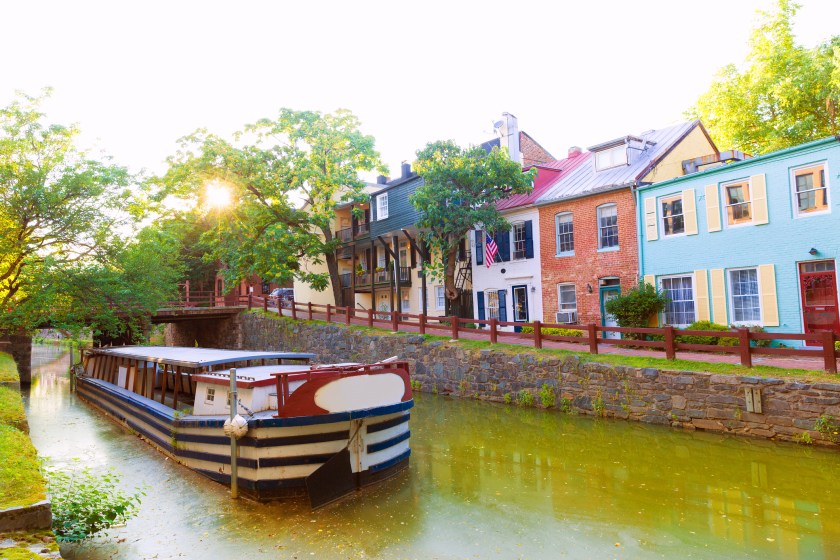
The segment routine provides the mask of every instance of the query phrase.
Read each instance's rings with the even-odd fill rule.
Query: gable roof
[[[545,191],[534,203],[540,205],[559,200],[579,197],[627,187],[634,185],[656,165],[682,140],[694,129],[702,126],[699,119],[656,130],[651,130],[635,136],[624,136],[592,146],[589,150],[598,150],[620,145],[627,141],[644,147],[632,158],[629,164],[600,171],[595,171],[593,152],[587,152],[589,165],[579,165],[567,175]]]
[[[556,160],[531,166],[537,168],[537,174],[532,191],[527,194],[518,194],[502,200],[496,204],[496,208],[501,211],[533,204],[541,196],[550,188],[584,162],[589,159],[590,153],[577,153],[562,160]]]

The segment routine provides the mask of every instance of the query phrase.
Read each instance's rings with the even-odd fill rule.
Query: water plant
[[[572,413],[572,402],[569,398],[561,397],[560,400],[560,405],[559,407],[561,411],[567,414]]]
[[[814,442],[813,441],[808,431],[803,431],[800,435],[796,441],[801,444],[810,445]]]
[[[556,397],[555,390],[553,386],[547,384],[543,384],[540,389],[539,394],[542,406],[546,408],[550,408],[554,406],[556,402]]]
[[[524,389],[519,392],[517,398],[517,402],[519,406],[529,406],[527,407],[533,406],[534,402],[534,397],[532,393],[525,389]]]
[[[511,404],[512,400],[512,396],[511,393],[508,392],[503,395],[503,402],[506,404]]]
[[[602,395],[602,392],[599,390],[595,398],[592,402],[592,406],[594,411],[597,416],[601,417],[605,417],[606,414],[605,409],[605,402]]]
[[[413,391],[420,391],[422,385],[420,381],[415,379],[410,380],[410,385]]]
[[[823,438],[835,443],[837,443],[840,438],[840,427],[832,416],[823,414],[815,422],[814,430],[818,431],[822,434]]]

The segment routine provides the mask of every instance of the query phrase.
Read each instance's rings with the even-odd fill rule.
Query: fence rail
[[[472,339],[486,339],[492,344],[514,340],[518,343],[528,342],[535,348],[542,348],[545,341],[578,343],[592,354],[598,354],[601,346],[638,347],[663,352],[666,359],[675,360],[678,351],[726,353],[738,355],[743,366],[752,367],[753,356],[807,357],[822,359],[826,372],[837,373],[836,335],[830,331],[811,333],[780,333],[752,332],[746,328],[723,331],[707,331],[680,329],[669,326],[658,328],[632,328],[597,325],[593,323],[570,325],[534,321],[526,323],[485,319],[432,316],[394,311],[388,311],[289,301],[273,302],[266,296],[249,295],[223,298],[199,296],[194,292],[186,301],[176,302],[188,307],[245,305],[249,308],[277,309],[281,316],[289,316],[295,319],[324,319],[328,322],[386,327],[395,332],[417,332],[421,334],[444,334],[456,340],[468,333]],[[798,341],[806,343],[807,348],[775,348],[752,345],[767,340]],[[685,341],[685,336],[727,339],[727,345],[701,344]],[[545,329],[559,329],[580,331],[580,335],[568,334],[549,334]],[[531,327],[529,333],[501,330],[505,327]]]

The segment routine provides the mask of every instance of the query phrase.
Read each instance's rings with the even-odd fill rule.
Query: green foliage
[[[459,384],[459,389],[460,393],[465,394],[466,394],[469,388],[469,384],[466,380],[462,380]]]
[[[113,526],[123,524],[133,517],[139,509],[141,499],[146,493],[141,489],[136,489],[130,493],[119,489],[120,477],[113,471],[97,474],[86,467],[69,470],[53,469],[47,470],[53,513],[53,530],[58,540],[64,542],[75,542],[87,539]]]
[[[0,548],[0,560],[41,560],[43,557],[27,548],[15,547],[10,547],[8,548]]]
[[[410,385],[413,391],[420,391],[421,387],[421,383],[419,380],[413,379],[410,381]]]
[[[840,351],[840,341],[836,341],[834,344],[835,349],[836,351]]]
[[[606,417],[605,402],[601,393],[599,390],[596,396],[592,401],[593,410],[597,416],[602,417]]]
[[[809,445],[811,445],[813,442],[809,432],[807,431],[803,431],[800,435],[797,441],[802,444]]]
[[[46,498],[44,481],[39,468],[39,464],[36,451],[27,435],[12,426],[0,425],[0,509],[28,505]]]
[[[0,385],[0,425],[5,425],[14,427],[22,431],[28,431],[28,425],[20,392],[16,386],[9,387]]]
[[[424,232],[420,234],[430,249],[433,259],[425,268],[430,277],[444,280],[447,298],[455,304],[459,293],[455,286],[456,259],[460,242],[474,228],[479,226],[490,232],[509,231],[510,225],[495,207],[497,202],[511,195],[529,193],[533,187],[536,168],[524,173],[520,164],[510,159],[508,153],[495,148],[488,154],[479,145],[463,149],[452,140],[431,142],[417,152],[416,171],[425,181],[411,196],[410,201],[421,214],[416,226]]]
[[[714,345],[738,345],[738,339],[729,337],[704,336],[696,335],[680,335],[675,337],[677,342],[691,344]],[[728,331],[731,329],[728,326],[717,324],[710,321],[696,321],[688,326],[686,330],[711,331]]]
[[[823,414],[815,422],[814,429],[822,434],[823,438],[832,442],[837,443],[840,439],[840,427],[833,417],[833,416]]]
[[[572,412],[572,403],[571,399],[564,397],[560,397],[560,404],[559,409],[563,412],[568,414]]]
[[[511,404],[513,399],[511,393],[508,392],[503,395],[503,402],[506,404]]]
[[[550,408],[554,406],[556,402],[556,395],[554,387],[547,384],[543,384],[540,389],[539,394],[540,399],[541,403],[544,408]]]
[[[199,239],[207,248],[206,262],[219,261],[224,265],[221,272],[229,286],[255,273],[267,281],[282,283],[297,277],[318,290],[326,289],[331,278],[336,303],[341,295],[335,251],[341,242],[333,237],[332,227],[336,204],[345,201],[363,201],[366,197],[360,172],[384,169],[374,148],[374,139],[361,133],[359,120],[349,111],[339,110],[331,114],[282,108],[276,119],[262,119],[236,133],[231,141],[202,130],[180,139],[180,150],[169,159],[169,171],[151,184],[156,201],[171,195],[194,203],[215,226]],[[229,208],[211,210],[207,186],[218,182],[231,192],[233,203]],[[327,263],[328,273],[312,272],[302,265],[306,263]]]
[[[791,24],[800,6],[789,0],[779,0],[774,13],[764,13],[750,40],[750,49],[743,70],[732,63],[722,69],[706,93],[701,96],[689,114],[702,119],[720,147],[739,149],[752,154],[766,153],[837,134],[840,103],[840,36],[835,36],[814,48],[808,49],[796,44]]]
[[[518,393],[517,400],[517,404],[520,406],[532,407],[534,403],[534,395],[527,390],[523,389]]]
[[[16,365],[11,355],[4,352],[0,352],[0,383],[17,382],[19,381],[19,376]]]
[[[582,337],[583,335],[583,331],[577,329],[541,327],[541,335],[559,336]],[[523,326],[521,332],[525,334],[530,334],[534,333],[534,328],[530,326]]]
[[[608,313],[614,316],[620,327],[647,327],[651,318],[663,310],[669,301],[668,296],[650,284],[642,282],[624,294],[612,298],[605,303],[605,308]]]

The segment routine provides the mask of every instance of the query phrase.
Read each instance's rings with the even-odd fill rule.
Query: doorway
[[[526,285],[519,285],[517,286],[512,286],[513,306],[513,322],[526,323],[529,321],[527,287]],[[514,328],[515,332],[521,332],[522,328],[518,326]]]
[[[615,297],[620,296],[620,286],[616,284],[600,285],[600,307],[602,323],[603,326],[608,326],[615,327],[619,326],[615,317],[607,312],[605,306],[606,302]],[[616,339],[621,338],[621,334],[617,332],[603,332],[603,338]]]
[[[834,260],[800,263],[800,284],[802,303],[804,333],[811,333],[829,330],[840,335],[840,319],[838,315],[838,308],[836,274]]]

